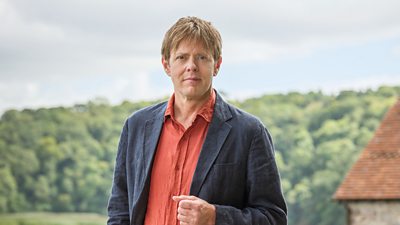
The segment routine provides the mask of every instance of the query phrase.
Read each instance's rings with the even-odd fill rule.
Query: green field
[[[103,215],[87,213],[18,213],[14,214],[0,214],[0,225],[105,225],[106,223],[107,217]]]

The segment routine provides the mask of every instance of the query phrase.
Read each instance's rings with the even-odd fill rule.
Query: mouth
[[[200,78],[194,77],[187,77],[186,79],[185,77],[183,81],[192,81],[192,82],[196,81],[200,81]]]

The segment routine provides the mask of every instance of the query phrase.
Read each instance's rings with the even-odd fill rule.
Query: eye
[[[203,55],[200,55],[199,54],[198,59],[203,60],[207,60],[207,57]]]
[[[178,55],[177,57],[176,55],[176,60],[183,60],[185,57],[182,55]]]

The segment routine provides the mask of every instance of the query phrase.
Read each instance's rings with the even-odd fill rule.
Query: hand
[[[180,222],[180,225],[215,225],[216,213],[215,206],[197,197],[193,196],[179,195],[181,196],[173,196],[174,201],[178,202],[178,213],[177,218]]]

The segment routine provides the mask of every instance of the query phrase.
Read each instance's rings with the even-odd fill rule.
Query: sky
[[[241,99],[275,93],[321,91],[328,94],[335,94],[342,90],[358,90],[375,89],[382,85],[400,85],[400,0],[332,0],[328,1],[308,0],[258,0],[237,1],[219,0],[185,1],[171,0],[137,1],[131,0],[0,0],[0,113],[10,109],[69,106],[98,98],[106,98],[111,104],[118,104],[125,100],[132,101],[151,100],[169,96],[173,90],[171,82],[162,70],[160,50],[163,37],[168,28],[182,16],[196,16],[209,21],[220,31],[223,40],[222,63],[221,69],[213,84],[216,89],[224,92],[231,99]]]

